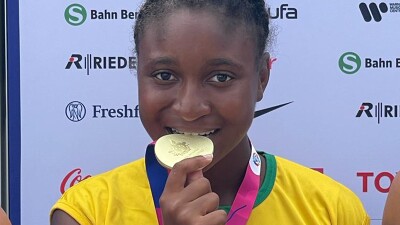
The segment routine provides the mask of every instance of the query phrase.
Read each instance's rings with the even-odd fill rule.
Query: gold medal
[[[155,145],[155,153],[156,157],[160,164],[166,168],[171,169],[175,163],[187,158],[191,158],[196,156],[212,154],[214,149],[212,141],[208,138],[203,136],[190,135],[176,134],[170,134],[162,137],[158,139]]]

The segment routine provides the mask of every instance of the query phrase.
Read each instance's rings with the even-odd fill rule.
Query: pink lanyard
[[[236,195],[230,211],[229,211],[226,225],[245,225],[249,218],[257,196],[260,182],[261,159],[252,145],[252,151],[249,160],[244,179],[243,180]],[[159,199],[162,193],[168,174],[167,172],[157,161],[154,154],[154,143],[147,147],[145,160],[146,162],[146,168],[151,188],[159,225],[163,225],[161,209],[159,203]]]
[[[236,195],[230,211],[228,215],[227,225],[245,225],[250,216],[253,207],[258,193],[260,181],[261,162],[262,161],[252,145],[252,150],[248,165],[246,170],[246,174]]]

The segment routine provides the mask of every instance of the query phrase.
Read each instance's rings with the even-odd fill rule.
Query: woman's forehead
[[[171,42],[174,40],[179,42],[175,44],[184,44],[184,42],[189,42],[193,44],[200,42],[212,41],[217,42],[223,46],[232,42],[243,44],[242,42],[255,45],[256,38],[252,31],[242,23],[231,23],[227,22],[220,16],[214,12],[210,12],[205,10],[200,10],[180,9],[162,18],[149,22],[146,26],[142,35],[141,40],[147,42]]]
[[[251,25],[242,20],[235,18],[226,16],[225,14],[220,11],[212,9],[206,8],[197,9],[183,8],[177,9],[165,12],[165,14],[149,19],[144,30],[156,28],[162,31],[163,29],[172,27],[178,24],[196,24],[196,22],[201,22],[207,26],[211,26],[216,27],[226,33],[229,34],[236,32],[247,34],[254,36],[254,26]]]

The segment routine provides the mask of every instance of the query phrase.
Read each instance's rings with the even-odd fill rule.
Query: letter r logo
[[[82,60],[82,56],[78,54],[72,54],[70,58],[69,57],[69,62],[67,64],[65,69],[70,69],[73,63],[74,65],[75,63],[75,65],[78,69],[82,69],[82,67],[79,62]]]
[[[364,111],[367,116],[368,117],[372,117],[372,113],[369,111],[372,110],[373,106],[373,104],[369,103],[362,103],[362,105],[361,105],[359,110],[356,116],[357,117],[361,117],[361,116],[363,113]]]

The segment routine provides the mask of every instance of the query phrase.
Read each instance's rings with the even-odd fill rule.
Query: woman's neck
[[[210,180],[212,191],[219,195],[220,201],[220,205],[232,205],[232,204],[245,175],[247,167],[251,153],[251,147],[247,139],[245,142],[240,144],[233,150],[222,160],[216,164],[205,173],[205,177]],[[265,172],[265,161],[264,157],[261,157],[262,163],[260,178],[260,187],[263,181]]]

